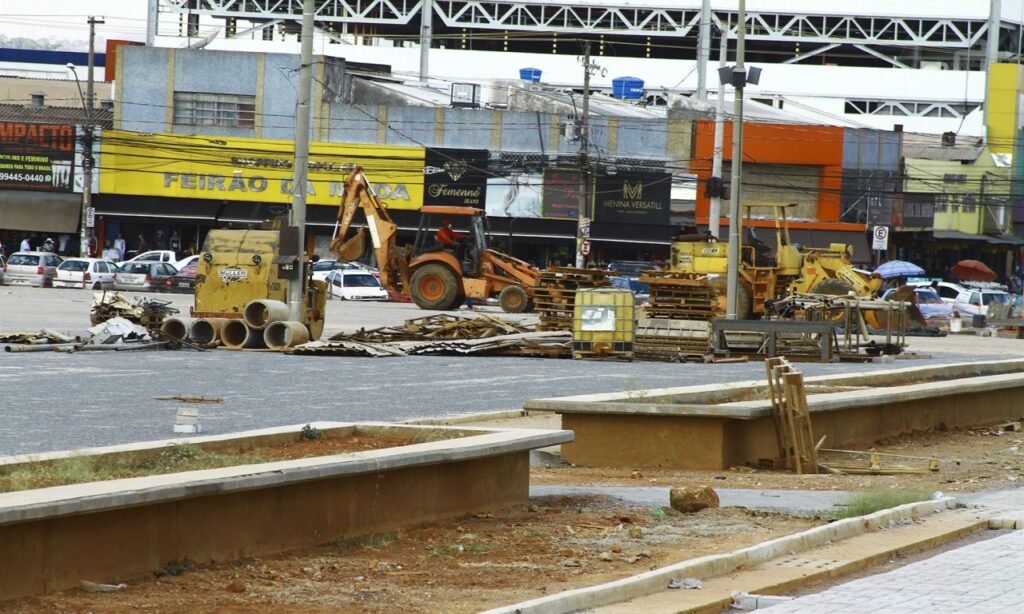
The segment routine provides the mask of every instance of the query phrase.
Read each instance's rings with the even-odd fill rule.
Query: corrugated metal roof
[[[982,138],[959,135],[955,136],[955,145],[943,145],[943,134],[903,133],[903,157],[908,158],[913,158],[943,161],[963,161],[970,162],[975,160],[984,152],[984,142]]]
[[[81,124],[89,122],[85,110],[81,107],[70,107],[48,106],[36,107],[32,106],[8,104],[0,104],[0,117],[5,121],[38,122],[45,122],[61,124]],[[112,128],[113,110],[97,109],[93,110],[93,122],[105,128]]]

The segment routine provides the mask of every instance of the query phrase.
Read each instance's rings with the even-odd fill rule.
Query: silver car
[[[4,269],[3,284],[8,285],[27,285],[41,287],[52,285],[52,281],[56,275],[56,270],[62,261],[61,257],[49,252],[27,251],[13,253],[8,259]]]
[[[177,270],[170,264],[159,262],[126,262],[121,264],[114,276],[114,289],[121,291],[150,291],[157,292],[166,290],[167,280],[177,274]]]

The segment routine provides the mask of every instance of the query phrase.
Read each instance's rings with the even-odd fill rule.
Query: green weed
[[[825,511],[822,516],[831,519],[840,519],[861,516],[909,503],[923,501],[931,499],[934,488],[919,487],[914,488],[879,489],[862,492],[852,497],[842,509]]]

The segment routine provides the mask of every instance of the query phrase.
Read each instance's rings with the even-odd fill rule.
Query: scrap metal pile
[[[533,327],[483,314],[464,316],[440,314],[406,320],[403,325],[360,330],[352,334],[338,334],[325,341],[315,341],[292,348],[294,353],[351,355],[377,357],[434,354],[489,354],[554,357],[568,355],[572,333],[560,331],[536,331]]]
[[[48,329],[43,329],[38,333],[26,333],[0,334],[0,341],[6,352],[29,352],[48,351],[69,352],[103,350],[123,351],[130,350],[161,349],[167,346],[166,342],[155,340],[145,328],[124,318],[114,317],[85,330],[81,335],[72,336]]]
[[[167,317],[177,314],[178,310],[171,306],[171,301],[139,297],[132,302],[115,292],[94,293],[93,305],[89,319],[94,326],[112,318],[119,317],[141,326],[150,331],[158,331]]]

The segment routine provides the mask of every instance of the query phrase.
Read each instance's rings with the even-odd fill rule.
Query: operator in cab
[[[459,243],[464,237],[464,235],[454,230],[451,223],[450,219],[445,218],[436,233],[435,237],[439,245],[445,249],[456,249]]]

